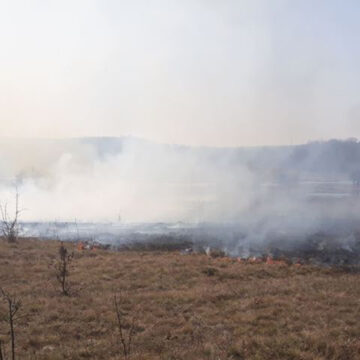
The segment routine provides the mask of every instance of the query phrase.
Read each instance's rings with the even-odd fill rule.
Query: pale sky
[[[360,137],[360,2],[353,0],[145,0],[0,0],[0,136],[27,137],[121,136],[132,135],[160,142],[198,145],[231,146],[300,143],[316,139]]]

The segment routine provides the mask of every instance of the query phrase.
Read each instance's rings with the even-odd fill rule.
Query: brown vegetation
[[[15,244],[0,240],[0,284],[6,290],[19,296],[28,318],[19,318],[15,328],[18,359],[54,360],[59,359],[124,359],[119,331],[119,319],[114,308],[114,294],[121,293],[121,302],[117,303],[126,348],[131,331],[131,347],[126,356],[132,359],[210,359],[244,359],[257,360],[290,359],[317,360],[334,359],[341,360],[360,359],[360,325],[358,318],[360,307],[360,275],[356,272],[347,272],[343,270],[281,264],[245,263],[223,257],[213,258],[198,254],[181,255],[177,252],[141,252],[129,251],[115,252],[103,250],[77,251],[74,244],[66,244],[70,253],[74,250],[74,266],[71,274],[72,282],[81,289],[71,296],[60,296],[57,280],[49,267],[58,257],[59,242],[20,239]],[[10,344],[8,325],[3,321],[0,325],[0,340],[2,344]],[[0,304],[0,316],[6,315],[6,306]]]

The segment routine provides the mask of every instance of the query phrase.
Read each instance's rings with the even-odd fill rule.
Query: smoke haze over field
[[[357,186],[360,176],[358,160],[360,153],[360,144],[356,140],[315,143],[298,146],[246,148],[226,148],[192,147],[158,144],[134,138],[81,138],[58,140],[0,140],[1,161],[0,165],[1,197],[11,203],[13,180],[17,179],[23,207],[27,209],[23,214],[23,220],[67,220],[141,222],[229,222],[264,223],[271,219],[271,226],[278,227],[306,228],[317,225],[325,218],[352,218],[356,213],[348,213],[349,209],[358,206]]]
[[[222,151],[206,149],[193,149],[179,146],[159,145],[131,138],[122,139],[100,139],[48,140],[6,141],[2,143],[3,160],[1,174],[3,179],[13,179],[17,177],[22,179],[20,188],[25,206],[30,209],[24,216],[37,220],[41,219],[52,220],[56,218],[70,220],[76,218],[84,220],[118,220],[119,216],[125,221],[197,221],[208,212],[207,217],[217,213],[215,196],[221,196],[223,202],[230,201],[226,196],[232,196],[232,187],[242,183],[243,189],[253,183],[250,173],[242,163],[235,164],[230,173],[231,154],[224,152],[225,158],[221,156]],[[219,189],[222,183],[227,184],[226,189]],[[240,203],[246,203],[244,198],[236,207],[241,207]]]

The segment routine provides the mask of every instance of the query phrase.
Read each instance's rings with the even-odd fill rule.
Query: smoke
[[[240,164],[231,169],[229,154],[220,155],[222,151],[159,145],[129,138],[125,139],[91,140],[77,139],[70,141],[47,141],[43,142],[29,141],[25,144],[21,142],[2,144],[3,162],[1,167],[2,195],[10,190],[7,180],[18,178],[22,202],[27,210],[23,217],[27,220],[71,220],[75,218],[86,221],[115,221],[119,219],[126,222],[178,221],[214,221],[218,219],[225,219],[248,205],[252,195],[254,183],[253,175],[244,164]],[[234,196],[237,188],[242,188],[243,194]]]
[[[23,221],[60,221],[131,223],[154,223],[158,222],[200,224],[208,235],[223,239],[228,251],[233,253],[246,252],[246,248],[253,244],[264,244],[269,238],[285,239],[304,237],[321,231],[331,233],[350,233],[356,230],[360,212],[358,190],[360,178],[360,170],[357,160],[360,155],[360,144],[356,140],[319,142],[296,146],[279,147],[223,148],[190,147],[158,144],[134,138],[80,138],[63,140],[2,140],[0,144],[1,159],[0,168],[0,199],[11,206],[13,201],[14,181],[16,181],[20,195]]]

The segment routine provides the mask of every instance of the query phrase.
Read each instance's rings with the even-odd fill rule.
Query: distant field
[[[79,251],[74,244],[65,244],[76,253],[70,269],[70,280],[73,284],[72,297],[61,296],[52,265],[58,256],[59,242],[24,239],[15,244],[0,241],[0,283],[2,288],[21,297],[23,305],[20,313],[27,316],[21,318],[16,328],[18,359],[123,359],[113,304],[113,294],[121,294],[125,334],[134,317],[134,332],[130,359],[248,359],[252,360],[297,359],[310,360],[319,359],[360,359],[360,274],[344,270],[291,265],[241,264],[234,259],[224,258],[211,258],[201,254],[182,255],[178,252],[141,252],[131,251],[115,252],[103,250]],[[8,324],[1,320],[0,335],[2,342],[8,346]],[[0,314],[5,314],[5,304],[1,303]]]

